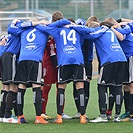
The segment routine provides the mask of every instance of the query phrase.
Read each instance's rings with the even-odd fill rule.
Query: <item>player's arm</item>
[[[133,33],[133,22],[129,22],[128,24],[130,28],[132,33]]]
[[[123,41],[124,40],[124,30],[122,30],[122,29],[120,30],[120,28],[118,28],[118,24],[117,25],[114,25],[111,27],[111,29],[115,34],[117,36],[118,40]],[[120,32],[120,31],[122,31]],[[123,32],[121,33],[121,32]],[[123,34],[122,34],[123,33]]]
[[[8,26],[7,30],[8,34],[11,34],[17,36],[23,31],[23,28],[21,26],[22,22],[18,21],[20,20],[14,19]],[[23,25],[23,27],[24,27],[24,26]]]
[[[116,21],[118,22],[120,23],[121,22],[133,22],[133,20],[129,19],[121,18]]]
[[[66,19],[61,19],[63,20],[59,20],[48,25],[51,27],[61,27],[72,23],[70,21]]]
[[[89,39],[93,39],[91,40],[98,38],[105,33],[108,29],[108,27],[104,26],[99,27],[101,26],[94,28],[89,28],[85,26],[78,26],[78,29],[77,27],[76,29],[77,26],[73,26],[75,30],[80,31],[80,33],[85,37],[83,38]]]

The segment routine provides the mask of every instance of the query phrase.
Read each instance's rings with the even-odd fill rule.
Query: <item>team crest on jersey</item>
[[[63,51],[68,54],[75,53],[77,50],[78,49],[72,46],[66,46]]]
[[[33,43],[29,43],[25,45],[25,50],[32,51],[30,50],[35,50],[37,46],[35,46],[37,45]]]
[[[122,49],[120,45],[118,44],[112,44],[110,47],[111,50],[114,51],[121,51]]]

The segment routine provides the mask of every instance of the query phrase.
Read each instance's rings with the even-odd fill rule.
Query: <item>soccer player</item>
[[[37,26],[37,28],[41,30],[43,32],[47,32],[53,36],[55,40],[56,44],[57,51],[58,71],[58,80],[57,99],[57,116],[55,122],[55,123],[60,124],[62,124],[63,123],[62,118],[62,110],[64,102],[64,97],[65,91],[67,84],[68,83],[72,81],[75,82],[77,91],[78,92],[78,96],[80,103],[80,112],[81,114],[80,119],[80,123],[86,124],[85,123],[87,122],[85,114],[85,99],[84,88],[85,74],[85,70],[83,64],[84,64],[80,41],[81,35],[80,37],[79,33],[74,30],[69,29],[61,26],[66,24],[70,24],[70,21],[66,20],[65,21],[66,23],[61,24],[62,21],[59,20],[63,18],[63,14],[59,11],[55,12],[54,12],[52,16],[52,21],[57,21],[57,23],[51,23],[48,27],[42,26]]]
[[[133,79],[132,75],[133,69],[132,65],[133,59],[133,37],[131,29],[129,25],[123,25],[123,23],[117,23],[113,18],[109,18],[109,19],[105,21],[107,22],[111,22],[111,24],[115,24],[112,27],[113,30],[118,37],[120,44],[125,54],[128,61],[129,68],[128,73],[129,71],[129,78],[128,82],[124,85],[124,92],[125,110],[125,114],[124,114],[120,117],[121,119],[121,121],[133,121],[133,99],[132,101],[133,93]],[[122,37],[119,37],[118,34],[121,33],[122,35]],[[127,113],[127,117],[123,118],[122,117],[122,116],[126,116]]]
[[[86,109],[88,104],[90,93],[90,81],[92,78],[92,68],[93,52],[93,44],[92,40],[84,39],[83,38],[82,53],[83,51],[84,62],[87,79],[85,83],[84,81],[85,100],[85,107]],[[80,118],[79,106],[79,102],[77,97],[77,93],[75,84],[73,84],[74,88],[73,95],[75,102],[75,103],[77,110],[77,114],[72,118]],[[81,25],[86,25],[87,23],[82,19],[78,19],[74,22],[76,22],[76,24]],[[86,117],[88,118],[87,115]]]
[[[42,112],[41,116],[45,119],[51,119],[51,117],[46,114],[46,108],[48,100],[48,95],[50,90],[52,86],[52,84],[56,84],[56,88],[58,88],[57,81],[57,61],[56,48],[56,44],[53,37],[51,36],[49,36],[48,43],[47,41],[46,47],[45,49],[42,64],[43,62],[43,75],[44,83],[45,83],[43,87],[42,88]],[[65,119],[70,119],[73,118],[63,113],[62,114],[62,118]]]
[[[13,20],[11,25],[12,26],[8,27],[8,32],[15,35],[19,35],[21,38],[21,47],[20,51],[18,68],[16,74],[15,79],[15,83],[18,84],[17,102],[18,112],[18,122],[19,124],[24,123],[28,122],[27,121],[24,116],[23,112],[24,102],[24,97],[26,89],[28,84],[32,85],[33,89],[33,100],[35,108],[36,114],[36,118],[35,123],[38,124],[47,124],[48,122],[41,117],[42,108],[41,99],[41,89],[42,81],[41,83],[42,71],[42,62],[43,54],[46,44],[48,36],[48,35],[41,32],[33,26],[40,23],[37,18],[32,18],[24,25],[30,25],[30,27],[23,28],[23,23],[19,25],[18,23],[17,25],[18,20]],[[44,22],[48,23],[47,21]]]
[[[126,80],[124,79],[128,77],[124,75],[125,73],[125,69],[127,66],[127,61],[123,51],[115,35],[112,30],[108,29],[105,32],[105,33],[98,37],[90,33],[89,33],[88,29],[84,27],[72,26],[70,26],[74,29],[78,31],[84,35],[87,39],[91,39],[93,40],[95,44],[96,50],[100,63],[101,66],[100,73],[98,80],[98,90],[99,102],[100,116],[95,118],[94,120],[90,120],[90,122],[107,122],[108,120],[106,116],[106,107],[107,97],[106,93],[107,87],[111,86],[110,85],[114,86],[115,96],[115,101],[117,106],[116,109],[116,113],[114,119],[112,120],[118,122],[120,121],[119,116],[121,111],[122,99],[122,83]],[[100,26],[99,23],[95,22],[91,22],[89,25],[89,27],[95,26],[96,27]],[[100,31],[96,33],[100,35]],[[112,74],[113,72],[113,76]]]
[[[13,117],[12,116],[12,110],[15,106],[16,105],[17,91],[17,87],[14,83],[14,79],[16,71],[17,61],[17,56],[19,55],[20,45],[20,37],[12,35],[9,34],[5,39],[6,41],[4,45],[4,51],[1,57],[2,65],[2,83],[4,84],[7,91],[3,91],[3,96],[2,111],[4,115],[3,122],[6,123],[16,123],[19,121]],[[15,107],[15,115],[17,116],[17,109]],[[3,106],[7,106],[6,107],[4,110]],[[5,98],[6,100],[6,105],[5,103]],[[5,115],[4,113],[5,110]],[[7,92],[8,90],[8,94]],[[5,105],[3,105],[4,103]]]
[[[0,122],[3,122],[4,114],[5,116],[6,103],[6,99],[7,91],[9,90],[6,90],[4,84],[2,84],[1,87],[1,101],[0,114]],[[4,51],[4,46],[2,45],[5,45],[6,41],[5,36],[2,36],[0,39],[0,79],[1,81],[2,71],[2,66],[1,57]]]

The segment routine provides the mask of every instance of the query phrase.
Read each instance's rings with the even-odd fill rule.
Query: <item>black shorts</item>
[[[14,82],[14,78],[16,73],[17,64],[16,55],[12,53],[8,52],[6,52],[1,56],[2,68],[2,83],[6,85],[9,85],[9,83],[13,83]]]
[[[72,81],[75,82],[82,82],[86,81],[86,76],[85,67],[82,65],[78,65],[72,64],[74,65],[65,65],[58,68],[58,82],[59,84],[68,83]]]
[[[85,62],[85,68],[87,79],[90,79],[91,81],[92,77],[92,62]]]
[[[117,62],[113,63],[110,63],[102,67],[101,66],[100,73],[98,80],[98,84],[107,85],[121,86],[123,83],[123,82],[127,82],[128,80],[128,76],[127,69],[128,71],[128,66],[127,62]]]
[[[24,60],[19,62],[15,78],[15,84],[19,84],[19,83],[27,85],[28,87],[32,87],[31,86],[32,83],[37,84],[41,84],[41,85],[43,84],[41,80],[42,76],[42,64],[41,60],[40,62],[29,60]]]

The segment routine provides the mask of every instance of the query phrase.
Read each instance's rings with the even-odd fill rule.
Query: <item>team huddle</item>
[[[56,96],[57,112],[56,119],[52,122],[59,124],[63,124],[63,119],[79,118],[81,124],[86,124],[88,121],[93,123],[102,122],[107,122],[112,119],[115,122],[128,121],[133,121],[133,43],[133,20],[123,19],[116,20],[112,18],[108,18],[101,22],[99,22],[98,18],[94,16],[89,17],[87,21],[80,19],[75,21],[71,18],[67,19],[63,19],[63,15],[59,10],[53,13],[51,22],[44,20],[39,20],[36,18],[32,18],[26,22],[15,19],[9,24],[7,29],[8,35],[0,38],[0,55],[1,77],[2,84],[1,95],[0,122],[7,123],[14,123],[23,124],[28,122],[24,115],[24,97],[27,88],[32,87],[34,104],[36,116],[35,121],[36,124],[48,124],[48,119],[52,118],[46,114],[46,109],[48,98],[48,94],[51,88],[52,84],[56,84],[57,92]],[[97,83],[98,97],[98,102],[100,115],[94,119],[90,121],[86,115],[86,110],[89,100],[89,90],[92,77],[92,72],[93,50],[95,46],[97,58],[99,63],[99,69],[98,67],[99,74]],[[73,95],[77,109],[77,113],[73,118],[64,114],[65,90],[69,82],[73,82]],[[123,99],[124,97],[125,113],[121,115],[121,110]],[[114,102],[115,104],[115,116],[112,118],[112,113]],[[12,115],[13,108],[15,116]],[[109,94],[107,93],[109,88]]]

